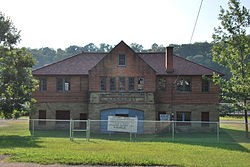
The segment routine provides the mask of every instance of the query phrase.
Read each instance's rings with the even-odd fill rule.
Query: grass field
[[[228,167],[243,166],[250,166],[250,140],[245,138],[242,125],[238,125],[232,126],[228,124],[222,125],[221,130],[221,139],[228,139],[218,143],[214,141],[204,140],[201,138],[198,140],[185,140],[185,137],[181,137],[173,142],[167,139],[161,138],[146,140],[140,140],[136,142],[131,142],[123,140],[118,140],[92,139],[89,142],[85,140],[79,140],[70,141],[69,138],[59,137],[31,137],[28,129],[28,125],[27,121],[12,121],[5,123],[0,123],[0,154],[11,155],[6,161],[23,162],[31,162],[43,164],[53,164],[57,163],[62,164],[78,164],[111,165],[165,165],[207,167],[223,166]]]

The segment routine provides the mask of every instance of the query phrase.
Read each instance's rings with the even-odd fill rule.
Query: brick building
[[[108,53],[82,53],[63,60],[40,68],[33,71],[33,75],[39,80],[39,89],[33,93],[33,97],[37,100],[36,107],[36,112],[32,113],[31,118],[48,119],[62,119],[66,120],[70,119],[81,120],[87,119],[102,120],[107,120],[108,116],[115,116],[136,117],[140,120],[159,120],[163,119],[168,120],[173,119],[179,121],[218,121],[219,115],[217,108],[219,101],[219,88],[208,80],[203,78],[204,75],[210,77],[216,71],[174,55],[172,47],[167,47],[165,52],[136,53],[127,45],[122,41]]]

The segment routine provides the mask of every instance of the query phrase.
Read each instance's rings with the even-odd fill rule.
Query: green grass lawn
[[[221,115],[220,120],[223,121],[244,121],[245,120],[244,116],[224,116],[222,117]],[[250,120],[250,117],[248,117],[248,120]]]
[[[218,142],[199,139],[194,141],[187,137],[188,140],[185,140],[185,136],[179,137],[173,143],[167,136],[163,137],[145,139],[134,142],[129,142],[129,140],[111,140],[96,138],[89,141],[76,139],[78,140],[71,141],[67,138],[61,136],[53,137],[31,137],[28,129],[28,125],[27,121],[11,121],[13,122],[4,123],[0,123],[0,154],[6,154],[11,156],[6,161],[23,162],[31,162],[43,164],[53,164],[57,163],[64,164],[78,164],[111,165],[166,165],[206,167],[224,166],[226,167],[245,166],[249,166],[250,162],[250,140],[244,138],[244,131],[242,131],[241,127],[233,127],[225,124],[221,129],[221,138],[228,138],[228,140]]]

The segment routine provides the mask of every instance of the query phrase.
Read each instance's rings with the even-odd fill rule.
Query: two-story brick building
[[[63,60],[40,68],[33,71],[33,75],[39,80],[39,90],[33,93],[33,97],[37,100],[36,107],[37,111],[32,114],[31,118],[64,120],[73,119],[77,120],[82,119],[107,120],[108,116],[115,116],[136,117],[140,120],[149,120],[172,119],[179,121],[218,121],[219,115],[217,108],[219,101],[219,88],[208,80],[203,78],[202,76],[210,77],[216,71],[174,55],[172,47],[167,47],[165,52],[158,52],[136,53],[127,45],[122,41],[108,53],[82,53]]]

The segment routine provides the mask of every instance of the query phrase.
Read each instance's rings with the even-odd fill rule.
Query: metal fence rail
[[[245,128],[246,124],[242,121],[231,121],[211,122],[189,121],[184,122],[174,121],[148,121],[146,120],[142,121],[138,120],[133,123],[123,120],[83,120],[61,120],[47,119],[3,120],[0,120],[0,134],[4,134],[6,130],[12,135],[20,134],[31,135],[35,137],[49,137],[68,138],[71,140],[82,139],[86,140],[99,139],[111,140],[128,141],[135,141],[142,142],[146,141],[165,142],[165,141],[187,143],[191,142],[194,143],[201,143],[208,142],[213,143],[217,142],[224,143],[250,143],[250,133],[245,132]]]
[[[31,132],[32,136],[57,137],[69,137],[71,141],[77,138],[82,138],[88,140],[92,138],[96,138],[116,140],[143,141],[169,141],[188,140],[192,141],[197,140],[209,140],[213,141],[218,142],[220,138],[220,123],[218,122],[185,121],[155,121],[143,120],[145,121],[138,120],[133,124],[127,120],[111,121],[113,120],[65,120],[43,119],[29,119],[29,128]]]

